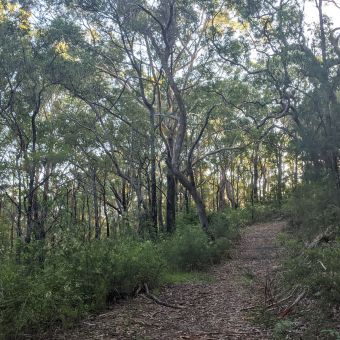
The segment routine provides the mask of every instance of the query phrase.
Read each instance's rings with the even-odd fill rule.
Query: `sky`
[[[328,5],[325,1],[323,11],[325,15],[329,16],[332,20],[334,24],[334,27],[340,27],[340,0],[334,0],[334,1],[339,7],[339,8],[333,3],[328,3]],[[314,0],[308,0],[310,1],[306,1],[305,7],[306,13],[306,17],[305,15],[306,22],[310,24],[310,23],[317,22],[318,20],[318,12]]]

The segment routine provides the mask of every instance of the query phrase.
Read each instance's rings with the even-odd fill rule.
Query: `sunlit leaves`
[[[242,32],[248,29],[249,29],[249,23],[245,21],[241,21],[241,20],[234,16],[234,18],[231,16],[232,12],[223,11],[225,12],[220,12],[213,17],[209,22],[208,24],[209,26],[214,28],[217,32],[221,34],[224,32],[228,29],[232,30],[234,32]]]
[[[16,27],[24,33],[27,34],[31,33],[32,27],[30,20],[32,15],[30,11],[22,7],[17,3],[13,3],[4,1],[0,1],[0,22],[9,22],[13,23]]]

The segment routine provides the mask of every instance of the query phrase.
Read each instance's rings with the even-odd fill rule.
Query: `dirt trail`
[[[269,331],[253,324],[243,309],[263,301],[263,285],[266,275],[272,271],[278,264],[279,250],[275,243],[278,234],[284,226],[284,222],[280,221],[275,222],[252,225],[244,229],[241,241],[235,248],[232,255],[232,259],[212,268],[211,273],[214,281],[207,283],[192,283],[178,284],[163,288],[160,294],[160,299],[171,303],[184,305],[185,309],[174,309],[161,306],[143,297],[139,297],[130,301],[115,305],[113,309],[103,314],[83,321],[78,327],[68,334],[54,338],[57,339],[78,340],[97,339],[196,339],[258,339],[262,340],[271,339]]]

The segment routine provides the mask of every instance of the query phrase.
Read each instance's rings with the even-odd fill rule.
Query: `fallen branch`
[[[284,317],[292,311],[293,309],[304,296],[306,292],[305,290],[303,291],[302,291],[291,305],[290,305],[279,314],[279,315],[282,319]]]
[[[150,291],[147,284],[146,283],[143,285],[144,289],[144,296],[152,300],[156,303],[163,306],[176,309],[183,309],[184,307],[182,306],[170,304],[166,302],[162,301],[156,297],[156,296],[151,293],[150,292]]]
[[[316,248],[320,243],[324,242],[328,242],[336,238],[336,232],[334,226],[330,226],[323,232],[317,235],[312,242],[306,245],[306,248],[309,249]]]
[[[297,287],[295,287],[288,296],[285,297],[276,302],[274,302],[270,304],[265,306],[266,307],[259,305],[261,304],[256,305],[252,305],[248,307],[242,308],[241,311],[245,311],[254,309],[259,308],[263,308],[267,310],[272,310],[274,309],[284,302],[285,302],[291,298]]]
[[[283,303],[287,301],[291,298],[292,298],[295,292],[298,287],[296,285],[290,292],[288,295],[280,299],[280,300],[275,302],[271,304],[266,306],[266,309],[271,310],[275,309],[277,307]]]

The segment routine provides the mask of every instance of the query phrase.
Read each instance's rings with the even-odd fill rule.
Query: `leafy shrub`
[[[285,214],[289,217],[291,226],[294,228],[294,233],[297,237],[306,239],[306,237],[310,239],[324,228],[330,225],[335,225],[339,224],[340,218],[340,207],[335,203],[333,190],[327,182],[323,183],[320,183],[315,183],[303,184],[298,187],[284,206]]]
[[[292,284],[297,282],[309,289],[310,293],[330,303],[340,304],[340,238],[331,242],[323,242],[311,249],[305,247],[305,243],[310,242],[317,235],[331,225],[334,235],[340,235],[339,220],[340,222],[340,209],[336,202],[334,192],[327,181],[320,181],[306,184],[301,184],[295,191],[285,206],[286,214],[289,216],[292,228],[290,229],[291,237],[285,241],[285,246],[288,251],[288,255],[286,263],[286,280]]]
[[[209,231],[214,238],[212,242],[205,232],[198,225],[189,225],[187,226],[179,225],[174,235],[167,239],[160,245],[163,254],[168,263],[170,268],[174,270],[201,270],[207,267],[213,263],[217,263],[228,255],[232,242],[239,238],[239,227],[242,222],[232,214],[232,209],[229,213],[214,213],[209,216]]]
[[[199,224],[199,219],[196,210],[191,208],[188,212],[183,212],[179,213],[176,219],[176,224],[178,229],[185,228],[189,226],[194,226]]]
[[[281,208],[278,204],[277,202],[269,202],[265,204],[261,204],[259,203],[254,205],[253,210],[253,221],[256,222],[262,222],[271,220],[281,214]],[[252,208],[247,208],[250,209]]]
[[[173,236],[165,240],[161,246],[163,254],[172,269],[181,270],[198,270],[206,268],[211,262],[211,252],[208,237],[200,227],[196,226],[184,228],[179,228]]]
[[[294,326],[295,325],[293,321],[287,320],[279,320],[275,325],[273,331],[273,335],[274,339],[282,339],[286,338],[286,335],[291,331]]]
[[[116,245],[111,241],[94,241],[85,245],[77,241],[71,242],[49,256],[46,260],[43,267],[18,264],[8,261],[0,263],[0,337],[8,338],[22,335],[24,331],[36,334],[51,326],[60,324],[64,326],[72,323],[89,312],[105,307],[108,299],[114,294],[121,296],[132,294],[141,283],[148,283],[151,287],[158,284],[165,263],[159,255],[157,247],[151,241],[141,242],[125,239]]]
[[[305,249],[304,245],[300,242],[292,240],[285,244],[290,250],[290,255],[285,263],[285,280],[291,285],[300,284],[301,286],[308,287],[309,292],[317,298],[319,298],[326,302],[339,305],[340,303],[340,244],[339,240],[331,243],[322,245],[312,249]]]
[[[20,262],[16,263],[10,256],[3,256],[0,265],[0,339],[20,338],[25,334],[33,334],[37,336],[52,327],[70,325],[90,312],[104,308],[111,300],[133,294],[141,284],[147,283],[150,288],[156,287],[165,280],[166,274],[178,271],[191,271],[204,269],[212,263],[217,262],[227,254],[231,243],[238,236],[236,218],[231,216],[229,220],[224,216],[214,215],[211,220],[211,226],[216,238],[213,243],[198,225],[179,225],[175,234],[157,243],[149,240],[144,240],[121,235],[117,240],[85,241],[78,235],[77,231],[67,227],[59,234],[54,236],[53,242],[32,242],[28,245],[20,245],[21,253]],[[183,217],[182,221],[192,221],[196,220],[192,217]]]
[[[11,263],[1,264],[0,273],[0,333],[0,337],[9,338],[16,336],[20,336],[22,332],[29,331],[35,334],[42,328],[47,328],[50,324],[67,323],[84,315],[85,309],[78,289],[67,280],[68,277],[66,268],[57,268],[51,277],[51,270],[36,270],[31,273],[27,268]]]
[[[310,181],[302,184],[294,191],[284,206],[284,212],[291,222],[286,235],[281,237],[286,253],[284,264],[283,279],[289,286],[300,286],[304,288],[317,311],[304,314],[304,318],[308,325],[304,335],[307,339],[318,334],[320,338],[335,339],[337,335],[336,331],[331,331],[335,321],[331,318],[333,308],[340,305],[340,224],[340,210],[333,187],[329,183],[327,179],[319,178],[317,182]],[[312,248],[305,246],[320,236],[326,231],[331,231],[332,236],[323,238]],[[327,330],[319,332],[323,329]]]
[[[224,238],[230,240],[228,241],[233,241],[239,238],[239,228],[243,222],[241,222],[239,216],[235,217],[235,212],[231,209],[222,213],[214,213],[209,216],[209,229],[215,239]]]
[[[222,260],[227,257],[229,257],[230,250],[232,242],[231,240],[225,237],[224,237],[213,240],[215,241],[210,244],[210,254],[211,262],[214,263],[218,263]]]

